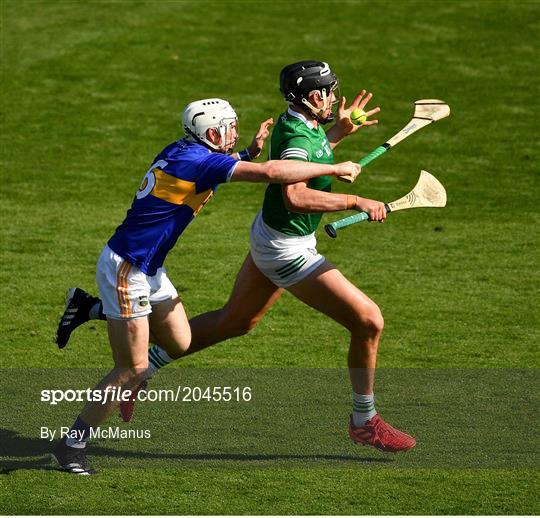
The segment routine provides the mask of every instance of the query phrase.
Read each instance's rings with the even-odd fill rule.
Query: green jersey
[[[285,113],[281,115],[272,133],[270,149],[270,160],[300,160],[319,163],[333,164],[333,153],[325,132],[321,125],[315,127],[301,114],[290,109]],[[262,212],[263,221],[272,228],[287,235],[296,236],[304,236],[314,233],[322,218],[322,213],[305,214],[292,212],[285,207],[281,184],[270,184],[266,190]],[[332,176],[323,176],[310,179],[307,184],[309,188],[329,192],[331,191]]]

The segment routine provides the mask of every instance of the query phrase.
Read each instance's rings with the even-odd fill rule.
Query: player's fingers
[[[343,96],[340,101],[339,107],[339,111],[342,112],[345,110],[346,99],[345,96]]]
[[[366,90],[363,90],[359,93],[358,93],[354,100],[352,104],[352,107],[356,108],[359,104],[366,92],[364,91]]]
[[[359,108],[362,109],[366,106],[366,104],[370,101],[373,96],[373,95],[371,92],[367,94],[365,98],[362,99],[359,105]]]
[[[366,112],[366,116],[369,117],[379,112],[380,112],[380,107],[377,107],[373,109]]]
[[[263,122],[262,122],[255,138],[256,139],[258,140],[267,138],[269,136],[269,132],[268,127],[274,123],[273,118],[270,118]]]
[[[374,203],[368,213],[370,217],[370,221],[380,221],[380,206],[376,203]]]
[[[379,121],[377,120],[367,120],[361,125],[364,126],[370,126],[376,124],[378,124]]]

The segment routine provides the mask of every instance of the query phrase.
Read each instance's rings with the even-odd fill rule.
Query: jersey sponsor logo
[[[321,150],[317,150],[316,153],[315,152],[317,158],[321,158],[322,157],[324,153],[322,149]]]
[[[321,142],[321,146],[322,148],[320,152],[320,156],[317,151],[316,156],[320,159],[323,155],[323,150],[326,151],[327,156],[331,156],[332,152],[331,148],[327,139],[323,138]]]

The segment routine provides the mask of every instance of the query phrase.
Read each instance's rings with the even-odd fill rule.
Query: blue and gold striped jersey
[[[220,183],[228,182],[238,161],[227,155],[219,153],[213,153],[202,145],[182,139],[169,145],[157,156],[144,178],[123,222],[117,229],[107,244],[113,251],[148,275],[155,275],[183,231],[211,197]]]

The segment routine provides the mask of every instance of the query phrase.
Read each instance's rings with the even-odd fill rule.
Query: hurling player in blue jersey
[[[354,178],[360,173],[360,166],[351,162],[332,165],[285,161],[250,162],[261,153],[271,119],[264,122],[249,148],[239,153],[231,154],[239,136],[237,115],[228,102],[220,99],[206,99],[191,103],[184,109],[182,120],[186,137],[167,146],[158,154],[144,177],[124,220],[107,243],[98,260],[96,278],[102,303],[102,311],[106,319],[115,368],[97,385],[93,394],[101,394],[102,399],[121,389],[123,396],[132,396],[130,390],[139,387],[144,380],[148,366],[148,346],[151,332],[153,341],[167,350],[187,350],[191,340],[191,331],[182,303],[163,266],[165,258],[187,226],[210,198],[221,183],[240,181],[286,183],[327,175]],[[115,401],[89,401],[69,431],[55,446],[54,455],[63,471],[79,474],[89,474],[93,472],[86,458],[86,439],[120,405],[117,396]],[[79,314],[72,292],[58,331],[57,341],[60,346],[68,339],[62,329],[72,329]]]

